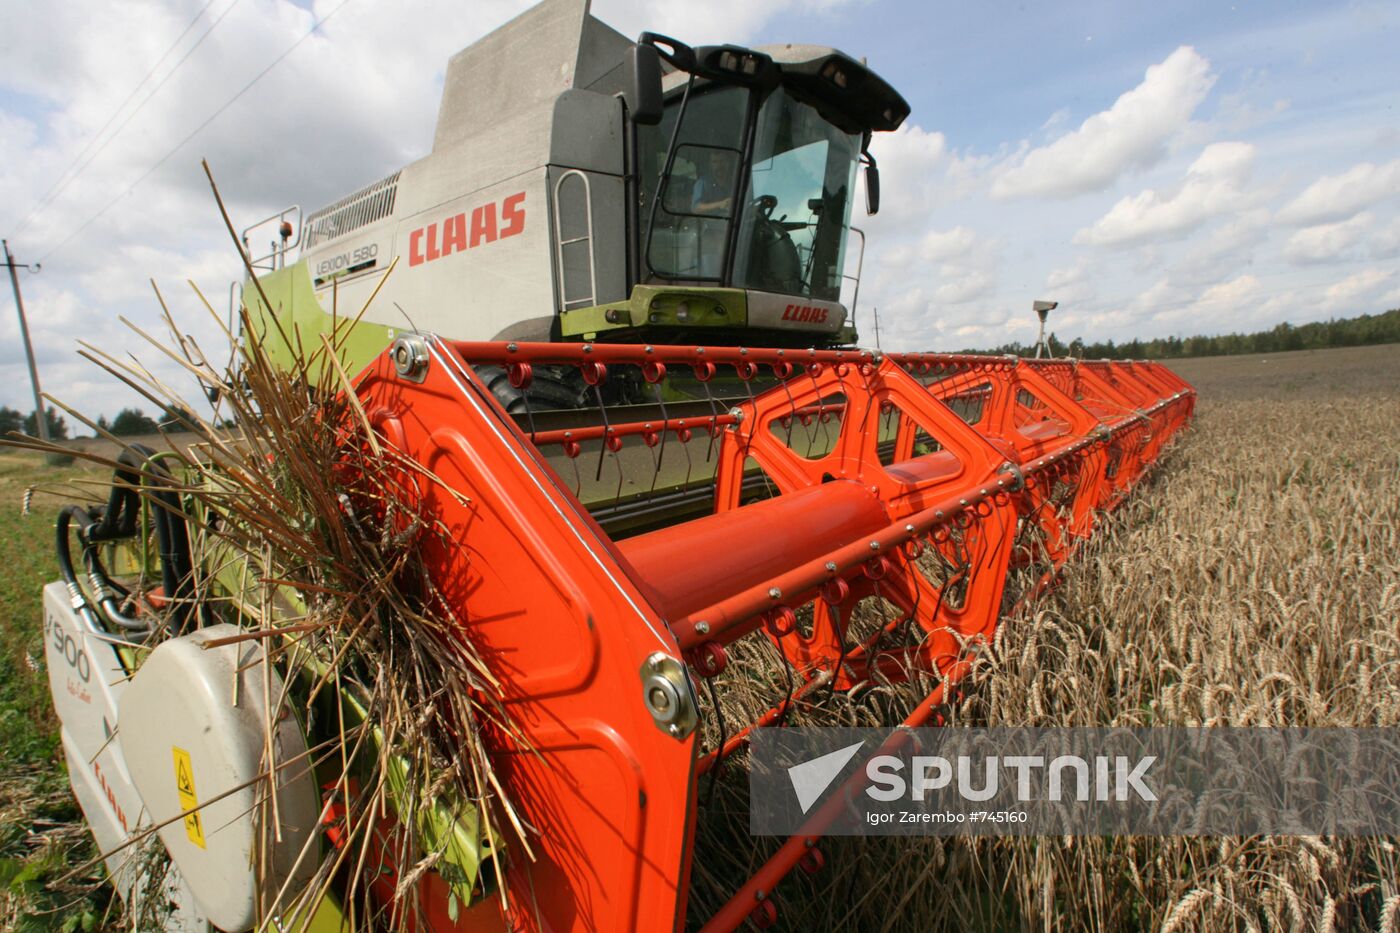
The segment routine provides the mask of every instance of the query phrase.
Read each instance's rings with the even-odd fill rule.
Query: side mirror
[[[650,45],[635,45],[627,50],[624,62],[628,84],[624,96],[630,119],[636,124],[655,125],[660,122],[663,113],[662,78],[660,59],[656,48]]]
[[[864,172],[865,190],[868,216],[878,214],[880,199],[880,187],[879,170],[873,159],[869,159],[865,166]]]

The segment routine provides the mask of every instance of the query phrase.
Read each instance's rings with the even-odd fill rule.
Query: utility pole
[[[46,442],[50,441],[47,413],[43,403],[36,363],[28,329],[17,272],[17,268],[32,269],[29,265],[17,264],[8,246],[8,242],[4,239],[3,244],[6,265],[9,271],[19,318],[20,331],[27,358],[35,404],[35,416],[37,433],[41,440]],[[38,269],[37,263],[33,268]]]
[[[875,338],[877,349],[881,349],[880,336],[880,331],[878,311],[878,307],[874,307],[873,312],[875,332]]]

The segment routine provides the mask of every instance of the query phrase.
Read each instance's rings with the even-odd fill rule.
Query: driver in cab
[[[711,216],[728,216],[732,213],[733,190],[733,161],[730,153],[708,148],[698,148],[694,160],[696,175],[691,194],[691,212],[696,215]]]

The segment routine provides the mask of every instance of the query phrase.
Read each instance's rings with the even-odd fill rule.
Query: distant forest
[[[1088,359],[1161,359],[1278,352],[1400,342],[1400,309],[1393,309],[1382,313],[1299,325],[1282,323],[1271,329],[1248,334],[1233,334],[1214,336],[1172,337],[1116,343],[1112,340],[1092,343],[1078,339],[1065,343],[1051,334],[1048,341],[1054,357],[1069,356]],[[1035,346],[1010,343],[995,348],[992,352],[1034,355]]]

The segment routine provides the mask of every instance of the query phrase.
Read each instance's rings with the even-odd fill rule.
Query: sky
[[[913,106],[907,125],[872,144],[881,169],[882,212],[854,219],[868,236],[857,317],[864,343],[873,344],[872,310],[878,308],[883,349],[951,350],[1035,339],[1034,299],[1059,300],[1050,322],[1058,337],[1093,340],[1248,331],[1400,307],[1400,5],[1392,2],[915,2],[911,0],[654,0],[594,0],[593,14],[632,37],[649,28],[695,44],[796,42],[831,45],[869,61]],[[43,268],[19,274],[44,389],[92,418],[141,401],[77,354],[79,340],[135,357],[175,382],[180,378],[122,319],[148,330],[161,327],[154,279],[183,329],[214,351],[220,335],[189,281],[223,314],[240,267],[199,164],[207,157],[238,227],[296,203],[311,211],[428,153],[448,56],[530,5],[512,0],[74,0],[45,4],[0,0],[0,230],[19,260]],[[0,404],[33,410],[15,310],[7,293],[0,298]]]

